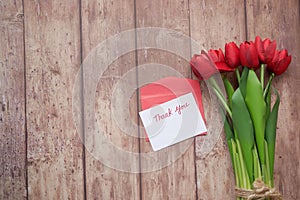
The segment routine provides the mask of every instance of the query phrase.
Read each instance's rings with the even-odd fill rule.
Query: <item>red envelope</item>
[[[171,100],[178,97],[192,92],[196,102],[198,105],[199,109],[204,121],[205,121],[204,116],[204,112],[202,102],[202,96],[200,86],[198,81],[192,79],[173,77],[167,77],[162,79],[144,86],[140,88],[140,96],[141,106],[142,110],[144,110],[163,103]],[[148,136],[145,141],[149,141]],[[206,135],[206,132],[201,134],[202,135]]]

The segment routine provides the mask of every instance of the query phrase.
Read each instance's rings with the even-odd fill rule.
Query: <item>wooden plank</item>
[[[278,49],[287,49],[292,56],[292,62],[287,71],[279,77],[275,77],[273,86],[278,90],[281,96],[281,102],[279,110],[279,114],[277,128],[277,138],[274,175],[275,181],[275,186],[283,195],[284,199],[290,199],[292,200],[300,198],[300,191],[298,187],[300,184],[300,174],[299,157],[300,151],[299,128],[300,115],[299,112],[299,74],[300,62],[299,58],[300,44],[299,33],[300,29],[299,20],[299,1],[294,0],[286,1],[281,1],[271,2],[266,0],[258,1],[252,0],[247,2],[247,21],[248,37],[250,40],[254,40],[256,35],[260,35],[263,39],[267,37],[276,40]]]
[[[117,54],[120,50],[128,45],[134,47],[135,43],[135,35],[131,36],[128,41],[120,40],[124,45],[116,43],[113,44],[106,42],[107,46],[100,52],[108,56],[97,62],[97,58],[91,61],[98,64],[100,69],[104,68],[105,72],[101,75],[100,70],[92,71],[88,70],[91,65],[84,65],[84,92],[85,102],[89,100],[88,83],[92,77],[88,75],[90,72],[95,75],[96,89],[92,93],[95,97],[95,113],[90,114],[95,115],[95,119],[89,120],[85,117],[85,128],[86,142],[92,140],[93,146],[86,144],[86,183],[87,199],[139,199],[140,194],[139,171],[139,160],[129,159],[130,152],[139,153],[138,142],[138,130],[136,129],[129,132],[123,129],[118,120],[126,119],[121,112],[112,110],[112,106],[114,106],[113,97],[114,86],[121,82],[121,78],[130,70],[135,74],[135,52],[124,52],[127,54],[115,58],[114,64],[109,63],[111,53]],[[127,0],[118,2],[114,1],[92,0],[82,0],[82,30],[83,58],[89,60],[88,56],[93,55],[92,51],[100,43],[113,36],[126,30],[134,29],[134,0]],[[129,125],[131,120],[136,121],[137,114],[136,97],[132,97],[130,103],[131,119],[126,120]],[[125,106],[128,113],[128,107],[126,106],[130,99],[123,96],[124,94],[119,93],[115,94],[122,103],[121,107]],[[100,136],[90,132],[90,127],[98,125],[103,131]],[[100,137],[110,144],[112,149],[102,147]],[[135,76],[131,81],[131,86],[136,87]],[[118,157],[115,150],[119,148],[121,157]],[[89,116],[88,110],[85,106],[85,116]],[[110,156],[102,159],[106,155]]]
[[[142,199],[196,199],[195,169],[194,160],[194,146],[193,139],[189,139],[189,143],[181,143],[163,150],[154,153],[149,143],[142,138],[140,141],[141,149],[141,154],[145,154],[141,158],[141,171]],[[144,48],[138,52],[138,65],[153,63],[164,65],[159,70],[153,70],[149,73],[145,74],[144,68],[140,68],[139,73],[139,82],[145,81],[146,78],[150,80],[155,81],[165,76],[171,76],[172,72],[163,74],[164,69],[172,69],[185,77],[190,77],[191,71],[187,60],[180,56],[179,53],[189,58],[190,54],[190,45],[189,40],[178,49],[174,48],[179,52],[167,52],[165,48],[172,46],[176,46],[176,40],[172,41],[165,41],[173,34],[168,34],[166,30],[160,30],[159,33],[163,39],[162,41],[154,37],[145,39],[142,35],[137,38],[138,45],[144,42],[144,40],[156,41],[155,45],[162,49],[152,49]],[[170,29],[185,34],[188,38],[189,34],[189,14],[188,1],[170,1],[155,0],[151,1],[136,1],[137,28],[150,27],[158,27]],[[170,161],[169,165],[163,167],[168,158]],[[181,147],[186,146],[186,151],[182,151]],[[184,38],[178,37],[179,41]],[[158,165],[162,165],[162,170]],[[148,66],[150,68],[156,65]],[[148,173],[143,172],[148,171]]]
[[[220,137],[220,129],[215,127],[222,127],[221,122],[215,120],[214,113],[216,109],[210,96],[203,83],[202,88],[204,92],[204,105],[208,128],[208,132],[207,139],[200,137],[196,138],[196,162],[198,199],[234,199],[234,177],[230,158],[224,133],[222,132]],[[241,42],[245,39],[244,6],[243,1],[233,0],[225,3],[213,0],[205,1],[190,0],[190,21],[191,37],[196,40],[200,47],[206,50],[224,48],[226,42],[234,41],[239,44]],[[193,50],[192,53],[200,53]]]
[[[84,192],[82,154],[82,144],[78,133],[73,122],[72,107],[72,93],[74,81],[80,66],[80,34],[79,1],[75,0],[70,0],[64,1],[57,0],[53,1],[25,1],[25,17],[26,85],[28,141],[28,179],[29,199],[84,199]]]
[[[0,161],[0,199],[26,199],[26,169],[25,165],[26,153],[25,118],[25,99],[24,64],[24,46],[23,33],[24,29],[23,22],[23,12],[22,1],[18,0],[19,1],[1,1],[0,4],[0,59],[0,138],[0,150],[1,154]]]

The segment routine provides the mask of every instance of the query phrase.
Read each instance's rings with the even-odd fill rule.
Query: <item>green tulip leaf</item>
[[[224,125],[224,129],[226,137],[226,140],[230,140],[230,139],[234,138],[233,132],[229,122],[227,118],[225,117]]]
[[[271,92],[269,91],[268,90],[265,98],[266,106],[266,121],[269,117],[269,115],[271,111]]]
[[[256,74],[253,70],[249,70],[246,87],[246,92],[245,101],[252,119],[255,132],[255,138],[257,146],[259,156],[261,164],[265,166],[265,151],[264,146],[265,130],[266,118],[265,120],[266,110],[266,104],[264,100],[263,91],[259,80],[256,75]]]
[[[224,85],[226,90],[227,96],[229,102],[230,108],[231,106],[231,99],[234,92],[234,89],[232,85],[229,80],[225,77],[224,80]]]
[[[277,98],[271,111],[269,116],[267,120],[266,127],[266,139],[268,146],[268,150],[270,165],[270,170],[271,180],[273,180],[274,163],[275,153],[276,132],[276,130],[277,122],[279,106],[280,102],[280,98],[277,90],[275,88],[274,90],[276,94]]]
[[[248,67],[244,67],[241,77],[240,84],[239,86],[242,94],[245,99],[246,92],[246,88],[248,75],[249,73],[249,69]]]
[[[252,121],[240,89],[239,87],[234,93],[232,97],[232,120],[234,129],[236,130],[237,136],[240,142],[241,148],[245,162],[247,170],[250,180],[251,184],[253,181],[253,156],[252,151],[254,144],[254,133]]]
[[[234,138],[231,126],[230,125],[227,118],[225,118],[224,125],[224,131],[225,133],[228,146],[228,147],[232,161],[233,163],[233,151],[232,146],[231,139],[235,139]]]

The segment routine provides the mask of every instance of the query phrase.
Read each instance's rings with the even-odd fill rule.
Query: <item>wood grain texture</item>
[[[277,133],[274,176],[275,182],[275,186],[283,195],[284,199],[295,200],[300,198],[300,192],[299,188],[300,182],[300,167],[299,158],[300,150],[299,123],[300,119],[299,110],[299,93],[300,43],[299,37],[300,25],[300,20],[299,1],[294,0],[284,1],[277,1],[275,2],[266,0],[258,1],[252,0],[247,2],[247,21],[248,37],[250,40],[254,40],[256,35],[260,35],[263,39],[267,37],[276,40],[278,49],[287,49],[290,55],[292,55],[292,61],[287,71],[283,74],[281,76],[275,77],[273,86],[278,90],[281,96],[281,103],[279,109],[279,114],[277,128]]]
[[[23,12],[22,1],[1,1],[0,4],[0,73],[0,150],[1,154],[0,159],[0,199],[26,199],[26,170],[25,163],[26,159],[25,112],[25,99],[24,64],[24,46],[23,33],[24,29],[23,22]]]
[[[100,135],[96,135],[90,140],[94,141],[92,148],[88,145],[86,147],[86,181],[87,199],[139,199],[140,193],[139,173],[131,173],[130,165],[136,166],[132,168],[138,169],[139,163],[138,156],[136,160],[126,157],[127,152],[131,152],[138,153],[138,130],[136,129],[129,132],[123,129],[118,122],[126,117],[118,110],[114,114],[111,106],[114,106],[113,97],[113,92],[116,85],[126,73],[130,70],[135,74],[135,52],[126,52],[126,54],[119,57],[112,63],[108,63],[111,53],[117,54],[124,46],[119,46],[119,42],[107,47],[101,52],[108,55],[103,60],[99,61],[99,67],[102,66],[106,69],[102,75],[97,71],[91,73],[96,75],[95,81],[97,85],[95,93],[95,121],[90,121],[85,119],[85,127],[86,141],[95,135],[90,135],[89,129],[96,124],[104,130]],[[123,31],[134,29],[135,24],[134,13],[134,0],[117,1],[89,0],[84,0],[82,3],[82,30],[83,58],[88,57],[97,45],[109,38]],[[136,121],[137,113],[136,98],[132,98],[130,110],[132,114],[131,119],[126,119],[129,125],[131,120]],[[124,97],[124,94],[118,93],[114,95],[123,103],[118,109],[123,107],[128,109],[127,105],[130,99]],[[98,137],[102,137],[113,146],[114,149],[102,149]],[[127,41],[120,41],[134,47],[135,41],[134,35]],[[92,77],[86,76],[90,71],[84,66],[84,84]],[[102,156],[109,155],[109,158],[100,159],[96,156],[99,151]],[[136,80],[133,78],[129,87],[136,87]],[[116,155],[115,149],[121,150],[121,158]],[[108,162],[116,164],[113,166],[108,166]],[[85,98],[89,95],[85,90]]]
[[[141,158],[141,171],[152,166],[156,166],[164,161],[159,159],[162,154],[168,155],[167,159],[174,158],[178,153],[181,154],[177,160],[166,167],[145,173],[141,173],[142,195],[142,199],[196,199],[195,171],[194,158],[194,144],[192,138],[185,152],[179,153],[180,146],[180,144],[160,151],[153,155],[152,160]],[[151,27],[160,27],[174,30],[189,36],[189,14],[188,1],[172,1],[154,0],[152,1],[136,1],[137,25],[138,28]],[[161,50],[144,48],[138,52],[138,66],[145,64],[156,63],[165,66],[158,70],[154,70],[147,74],[147,78],[155,81],[163,77],[163,68],[170,67],[185,77],[190,77],[191,72],[188,61],[178,55],[178,51],[190,57],[190,45],[188,41],[175,52],[171,53],[164,50],[170,44],[174,43],[175,40],[165,41],[166,37],[163,42],[166,46],[156,43],[163,48]],[[150,145],[145,139],[140,139],[141,149],[141,153],[147,155],[146,153],[153,151]],[[139,82],[144,81],[142,77],[145,77],[144,70],[139,70]],[[137,40],[138,45],[143,42],[144,37],[138,37]],[[155,40],[155,37],[148,40]],[[164,34],[163,29],[160,34]],[[167,76],[171,76],[170,72]]]
[[[203,101],[205,110],[205,115],[208,120],[208,135],[205,137],[211,137],[207,140],[198,136],[196,140],[196,158],[197,180],[198,199],[234,199],[234,177],[229,154],[227,147],[227,143],[225,139],[224,132],[220,133],[220,129],[215,129],[216,126],[220,127],[220,121],[216,121],[214,114],[216,107],[209,95],[205,85],[201,85],[204,92],[204,97]],[[245,39],[245,29],[244,6],[243,1],[234,0],[224,3],[220,1],[202,1],[190,0],[190,22],[191,36],[204,50],[224,48],[226,43],[232,41],[239,43]],[[192,49],[192,53],[199,53]]]
[[[82,144],[78,133],[73,122],[72,109],[72,91],[75,78],[80,66],[80,34],[79,3],[75,0],[70,0],[64,1],[57,0],[53,1],[25,1],[25,9],[24,7],[25,19],[26,83],[27,113],[26,113],[28,129],[28,153],[27,157],[28,163],[28,181],[29,199],[84,199],[84,194],[83,172],[82,157]]]
[[[140,105],[137,99],[137,93],[126,94],[127,90],[115,90],[116,85],[133,88],[144,79],[155,79],[169,74],[161,68],[145,75],[145,67],[139,67],[144,64],[155,63],[167,66],[185,77],[192,77],[188,61],[173,52],[168,52],[163,49],[152,49],[146,48],[130,52],[118,57],[108,66],[99,80],[97,71],[93,77],[85,77],[84,82],[88,79],[96,78],[97,86],[95,90],[95,121],[85,122],[85,133],[95,123],[103,127],[104,138],[120,150],[134,154],[141,153],[141,160],[115,156],[115,152],[100,148],[108,158],[127,170],[131,167],[135,173],[125,172],[109,167],[93,155],[91,149],[85,149],[85,164],[79,128],[74,125],[72,109],[73,104],[72,99],[73,85],[80,68],[81,58],[86,58],[99,43],[126,30],[147,27],[161,27],[171,29],[192,37],[198,44],[191,47],[189,43],[182,45],[179,51],[189,58],[195,53],[200,53],[194,47],[205,49],[224,48],[225,42],[234,41],[238,44],[246,39],[254,40],[256,35],[276,39],[279,49],[286,48],[293,57],[291,65],[284,74],[273,81],[281,96],[275,164],[275,185],[287,200],[300,199],[300,160],[299,114],[300,38],[300,5],[298,0],[279,1],[261,0],[251,0],[247,1],[233,0],[225,2],[214,0],[183,0],[179,1],[163,0],[142,1],[138,0],[115,1],[111,0],[55,0],[51,1],[39,0],[0,0],[0,186],[0,199],[200,199],[204,200],[217,199],[234,199],[234,178],[224,133],[219,138],[217,130],[209,129],[210,138],[208,143],[201,136],[152,155],[152,148],[143,138],[138,140],[137,113]],[[119,53],[125,45],[133,47],[144,42],[144,38],[138,35],[123,43],[117,43],[104,51],[108,56],[103,63],[109,59],[109,52]],[[213,118],[215,110],[205,84],[202,85],[206,118]],[[162,30],[160,38],[147,38],[150,40],[157,39],[158,46],[165,48],[162,44],[179,45],[163,40],[168,38]],[[161,157],[174,161],[169,165],[151,171],[151,166],[159,166]],[[115,105],[114,96],[127,106],[113,114],[112,109]],[[119,123],[122,119],[129,124],[137,127],[126,129]],[[211,123],[219,126],[221,122],[211,119]],[[93,142],[97,148],[99,138],[95,137]],[[130,117],[125,116],[123,112],[129,112]],[[188,148],[181,152],[186,143]],[[137,82],[135,74],[139,74]],[[139,132],[143,134],[142,127]]]

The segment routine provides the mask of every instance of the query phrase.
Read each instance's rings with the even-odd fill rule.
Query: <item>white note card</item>
[[[204,121],[200,113],[199,109],[192,93],[188,93],[172,100],[139,112],[142,121],[150,141],[152,147],[154,151],[157,151],[164,148],[203,133],[207,131]]]

